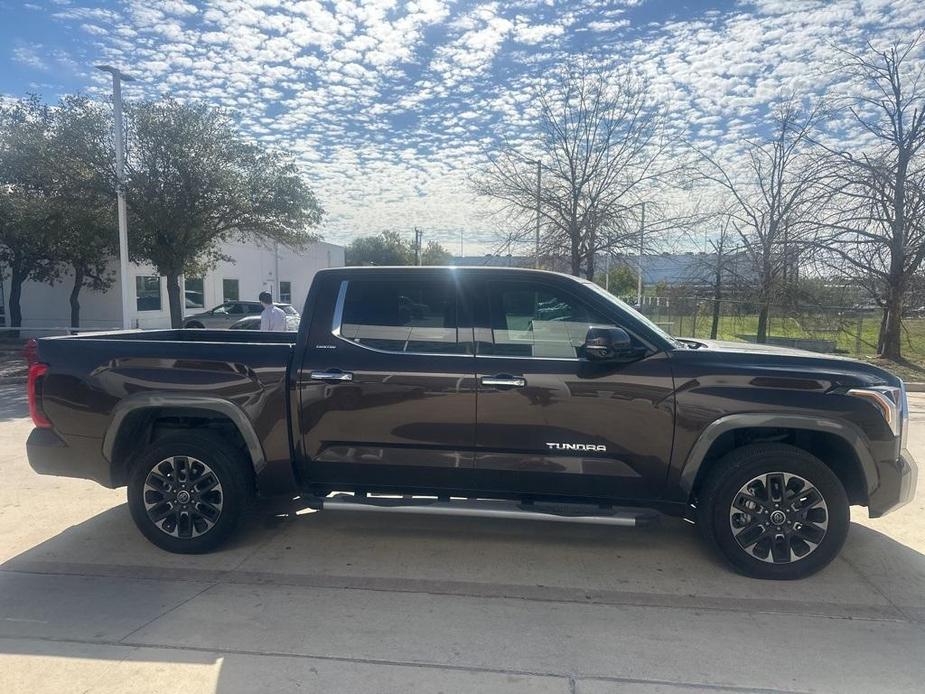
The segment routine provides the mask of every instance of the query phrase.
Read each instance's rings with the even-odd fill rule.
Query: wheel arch
[[[220,425],[232,428],[240,446],[249,458],[255,479],[266,466],[266,461],[262,446],[250,421],[244,412],[232,402],[218,397],[147,392],[133,394],[120,401],[116,407],[111,421],[103,440],[102,452],[110,466],[110,474],[115,486],[125,485],[132,458],[157,436],[157,426],[159,422],[179,420],[198,423],[195,426],[176,427],[192,429],[206,425]]]
[[[852,504],[867,505],[870,493],[876,488],[878,477],[876,464],[869,452],[864,434],[850,422],[804,415],[733,414],[716,420],[705,429],[691,449],[680,475],[680,484],[683,495],[690,501],[694,500],[699,486],[713,464],[728,452],[747,443],[759,441],[784,441],[816,456],[836,474],[844,486]]]

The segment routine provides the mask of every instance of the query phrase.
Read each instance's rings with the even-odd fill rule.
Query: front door
[[[473,289],[476,327],[478,393],[476,470],[483,490],[496,492],[514,488],[530,494],[568,497],[641,499],[659,497],[666,477],[673,436],[673,383],[668,355],[650,350],[648,356],[632,363],[601,366],[578,358],[589,325],[614,326],[620,318],[570,291],[560,282],[500,280]]]
[[[331,488],[363,486],[369,490],[471,489],[474,472],[474,441],[476,394],[471,324],[462,305],[455,279],[444,272],[377,270],[373,272],[326,276],[319,290],[299,378],[302,477],[309,483]]]

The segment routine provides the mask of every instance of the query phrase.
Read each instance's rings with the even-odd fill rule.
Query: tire
[[[837,556],[846,539],[850,521],[850,507],[844,487],[835,474],[817,458],[803,450],[786,444],[770,443],[750,445],[734,450],[718,461],[709,472],[698,494],[697,523],[704,538],[738,571],[747,576],[764,579],[791,580],[810,576],[825,567]],[[742,497],[743,490],[752,493]]]
[[[173,553],[196,554],[212,551],[227,541],[237,527],[249,504],[253,487],[249,459],[213,432],[190,431],[171,434],[157,440],[135,461],[129,477],[127,493],[129,509],[136,525],[143,535],[156,546]]]

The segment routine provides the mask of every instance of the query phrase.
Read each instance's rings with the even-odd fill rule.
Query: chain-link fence
[[[799,305],[794,306],[772,305],[768,319],[767,344],[793,347],[826,353],[836,353],[859,356],[876,354],[882,312],[876,309],[852,307]],[[760,307],[753,301],[721,300],[699,297],[661,297],[645,296],[640,310],[650,319],[673,336],[756,342]],[[909,316],[904,321],[904,355],[925,358],[925,317]],[[634,305],[637,297],[624,297],[625,301]]]

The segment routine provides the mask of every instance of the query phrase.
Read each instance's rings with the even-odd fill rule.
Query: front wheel
[[[245,509],[250,495],[249,461],[234,448],[212,432],[175,432],[156,441],[136,460],[130,475],[127,493],[130,512],[137,527],[147,539],[160,548],[176,553],[204,553],[217,548],[234,532]]]
[[[806,577],[822,569],[834,559],[844,544],[850,523],[849,504],[845,490],[837,476],[819,459],[803,450],[789,445],[773,443],[749,445],[733,451],[717,462],[708,475],[698,494],[698,524],[704,537],[741,573],[756,578],[789,580]]]

